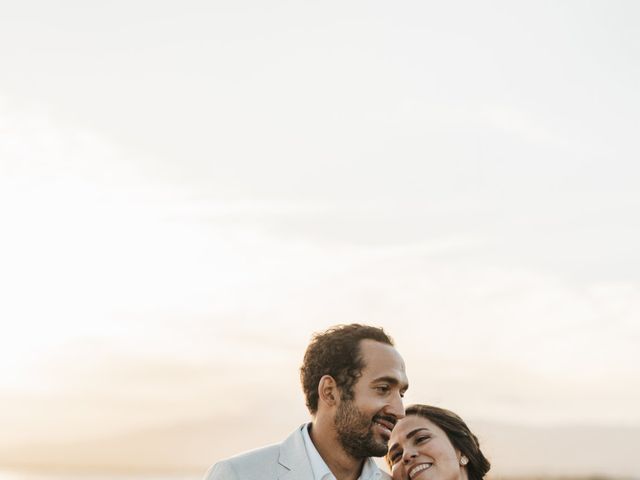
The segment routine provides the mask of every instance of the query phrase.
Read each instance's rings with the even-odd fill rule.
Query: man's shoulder
[[[220,461],[213,465],[206,474],[204,480],[261,480],[279,478],[282,469],[297,468],[298,474],[303,476],[297,478],[307,478],[312,479],[313,475],[304,444],[300,427],[282,442],[247,451]],[[391,478],[386,472],[376,466],[380,473],[377,480],[390,480]],[[372,458],[370,461],[375,465]]]
[[[241,453],[220,461],[213,465],[206,475],[204,480],[226,480],[251,478],[255,475],[259,475],[265,478],[269,477],[271,472],[275,473],[279,455],[280,444],[274,444]]]
[[[279,469],[283,467],[280,464],[280,459],[283,452],[283,447],[288,447],[288,454],[293,449],[296,453],[300,454],[299,448],[296,444],[302,445],[300,429],[297,429],[283,442],[270,445],[251,450],[241,453],[220,461],[213,465],[207,473],[204,480],[235,480],[237,479],[250,480],[254,479],[259,480],[278,477]],[[300,437],[298,442],[292,441]]]
[[[222,461],[235,466],[239,466],[245,464],[249,464],[272,460],[277,461],[280,449],[280,443],[269,445],[243,452],[228,458]]]

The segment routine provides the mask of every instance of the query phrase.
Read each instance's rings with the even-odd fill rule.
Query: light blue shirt
[[[314,476],[314,480],[337,480],[331,472],[329,468],[318,452],[309,435],[309,429],[312,423],[307,423],[302,430],[302,433],[306,449]],[[359,480],[377,480],[381,477],[381,473],[375,462],[372,458],[367,458],[364,463]]]

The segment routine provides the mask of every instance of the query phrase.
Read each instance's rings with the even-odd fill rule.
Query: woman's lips
[[[410,480],[412,480],[418,475],[422,472],[428,469],[432,466],[432,463],[421,463],[419,464],[414,466],[409,470],[408,475]]]

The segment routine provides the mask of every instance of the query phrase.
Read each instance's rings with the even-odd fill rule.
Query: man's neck
[[[337,480],[357,480],[361,473],[365,459],[357,459],[348,454],[342,447],[333,428],[329,428],[321,423],[314,421],[311,426],[310,431],[310,437],[318,452]]]

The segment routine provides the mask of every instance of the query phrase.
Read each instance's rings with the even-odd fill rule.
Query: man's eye
[[[381,393],[387,393],[390,389],[391,388],[387,385],[376,386],[376,390]]]

